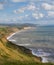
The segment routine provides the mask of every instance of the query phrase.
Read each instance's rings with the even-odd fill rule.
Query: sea
[[[31,50],[33,55],[37,56],[42,58],[42,62],[45,63],[52,62],[53,64],[54,60],[54,26],[37,26],[35,27],[30,29],[24,30],[20,31],[22,32],[17,32],[8,38],[8,40],[12,42],[17,45],[23,46],[30,49]]]

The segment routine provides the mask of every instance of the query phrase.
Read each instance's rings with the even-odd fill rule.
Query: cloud
[[[18,10],[19,9],[12,11],[16,14],[23,13],[25,9],[23,8],[20,9]]]
[[[32,3],[28,5],[27,8],[29,10],[35,10],[36,8],[35,4],[33,3]]]
[[[40,13],[32,13],[32,16],[36,19],[43,18],[44,16],[44,14]]]
[[[23,14],[23,17],[19,17],[22,19],[29,20],[35,19],[39,19],[44,17],[44,14],[42,13],[40,13],[39,8],[34,4],[36,3],[31,3],[33,2],[30,3],[26,6],[19,8],[21,9],[14,10],[14,13],[17,14]],[[30,12],[30,13],[29,14],[29,12]]]
[[[3,4],[0,4],[0,10],[3,10],[4,8]]]
[[[13,0],[11,1],[16,3],[17,2],[25,2],[27,0]]]
[[[22,7],[19,9],[12,11],[17,14],[18,13],[23,13],[27,10],[28,11],[35,11],[39,9],[39,8],[36,7],[34,3],[31,3],[26,6]]]
[[[53,17],[54,17],[54,11],[48,11],[48,16]]]
[[[5,5],[6,7],[8,3],[9,6],[8,1],[9,0],[1,0],[0,3],[0,10],[3,10]]]
[[[48,2],[52,0],[9,0],[16,3],[19,2],[36,2],[41,1]]]
[[[43,3],[42,6],[45,10],[54,10],[54,5],[49,4],[47,3]]]
[[[14,13],[19,14],[20,13],[24,13],[24,11],[28,8],[26,7],[21,7],[21,8],[13,11]]]

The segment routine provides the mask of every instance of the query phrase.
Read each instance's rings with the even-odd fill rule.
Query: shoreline
[[[21,32],[23,30],[19,30],[19,31],[13,33],[7,37],[7,40],[9,40],[9,38],[10,38],[17,33]]]
[[[28,29],[23,29],[16,32],[7,37],[7,40],[11,42],[11,41],[14,41],[12,42],[13,44],[18,45],[14,43],[13,42],[15,42],[15,40],[10,40],[11,37],[16,34],[22,32],[29,30],[30,28]],[[34,50],[28,49],[31,50],[32,55],[37,56],[35,57],[39,57],[43,60],[40,61],[43,63],[48,63],[47,59],[43,57],[37,55],[32,51]],[[21,45],[18,46],[22,46],[26,48],[25,46]],[[32,29],[33,28],[31,28],[31,29]]]
[[[31,29],[34,29],[34,27],[30,27],[28,28],[19,30],[13,33],[8,36],[7,35],[7,40],[9,40],[9,38],[10,38],[17,33],[23,32]]]
[[[41,57],[42,60],[40,61],[43,63],[48,63],[47,58],[46,58],[42,56],[40,56],[34,53],[32,49],[32,54],[38,57]]]

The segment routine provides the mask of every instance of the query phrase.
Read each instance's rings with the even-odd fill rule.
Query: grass
[[[54,65],[50,63],[43,63],[45,64],[41,63],[39,63],[33,62],[35,63],[29,62],[25,62],[23,63],[19,61],[17,62],[8,62],[8,61],[3,64],[4,65]]]

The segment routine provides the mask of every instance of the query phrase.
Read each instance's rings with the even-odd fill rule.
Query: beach
[[[14,43],[15,44],[14,42],[16,42],[16,40],[11,39],[13,35],[14,36],[16,34],[20,34],[18,33],[23,32],[33,29],[35,29],[35,27],[24,27],[24,28],[13,33],[10,34],[12,35],[7,36],[7,40]],[[18,45],[22,46],[26,45],[24,46],[31,45],[29,44],[23,44],[25,45],[22,44],[18,44]]]

